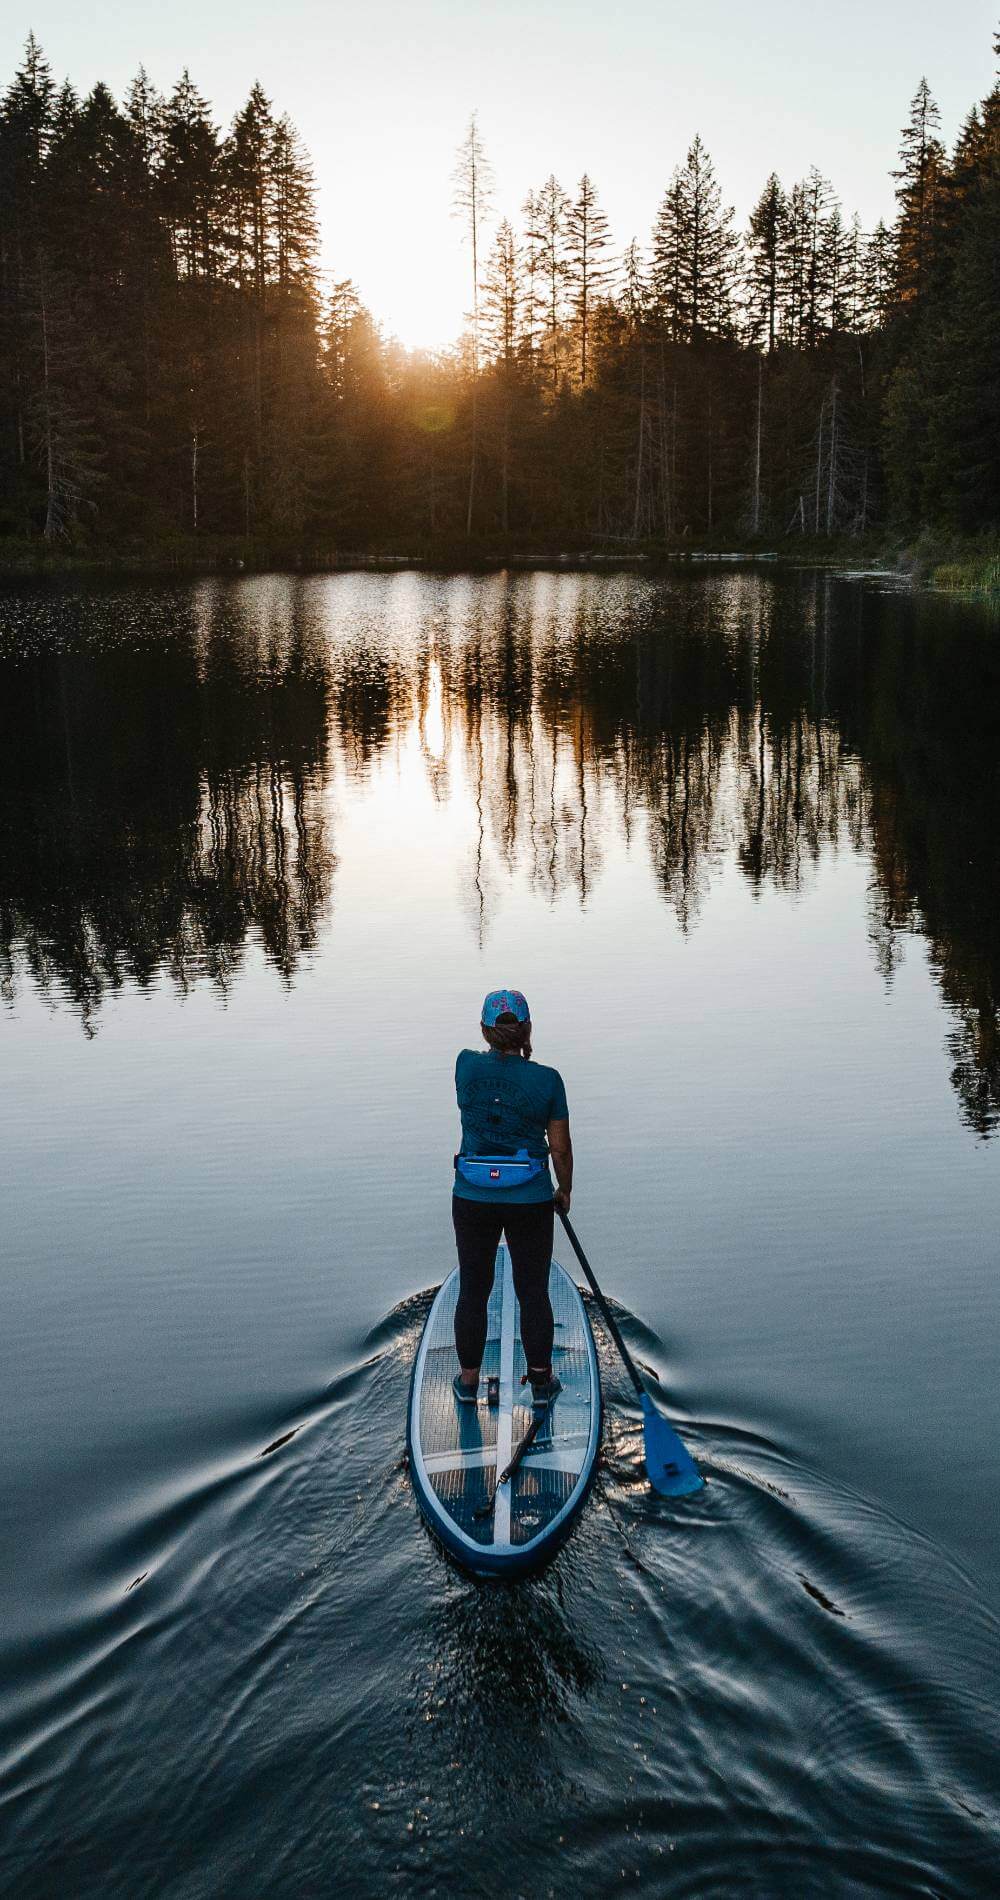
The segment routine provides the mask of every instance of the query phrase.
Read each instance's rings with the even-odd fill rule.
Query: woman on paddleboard
[[[562,1387],[552,1371],[553,1317],[548,1290],[556,1203],[569,1212],[573,1163],[565,1089],[559,1071],[531,1060],[531,1020],[526,998],[517,990],[493,990],[484,1000],[481,1025],[486,1051],[461,1050],[456,1062],[456,1091],[462,1126],[461,1149],[455,1160],[453,1215],[460,1271],[460,1289],[455,1315],[455,1339],[460,1368],[453,1384],[458,1402],[475,1404],[487,1331],[487,1308],[493,1283],[496,1252],[502,1234],[506,1237],[521,1320],[521,1334],[535,1404],[550,1404]],[[558,1183],[554,1194],[548,1165],[550,1155]]]

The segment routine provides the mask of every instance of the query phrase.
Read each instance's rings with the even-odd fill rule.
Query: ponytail
[[[503,1056],[518,1056],[526,1060],[531,1058],[531,1020],[520,1022],[511,1014],[505,1013],[498,1018],[495,1025],[481,1025],[483,1035],[490,1048]]]

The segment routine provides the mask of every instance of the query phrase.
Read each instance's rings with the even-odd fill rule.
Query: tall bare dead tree
[[[471,340],[472,345],[471,388],[472,420],[466,530],[467,537],[471,537],[474,511],[478,444],[479,314],[479,256],[484,228],[492,201],[493,175],[478,129],[477,116],[474,111],[470,117],[466,133],[459,147],[454,175],[454,213],[464,222],[464,232],[471,249],[472,277]]]

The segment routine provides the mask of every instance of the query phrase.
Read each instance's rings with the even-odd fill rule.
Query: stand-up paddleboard
[[[457,1268],[442,1284],[430,1309],[414,1364],[408,1415],[408,1445],[413,1486],[424,1517],[450,1554],[473,1575],[514,1576],[536,1569],[558,1548],[583,1504],[594,1472],[601,1434],[601,1393],[597,1356],[587,1315],[578,1289],[558,1263],[552,1262],[549,1288],[555,1321],[553,1368],[563,1387],[510,1478],[498,1484],[533,1422],[530,1385],[520,1385],[527,1366],[519,1332],[519,1314],[507,1248],[500,1245],[488,1313],[488,1334],[476,1407],[458,1402],[451,1385],[457,1369],[453,1327],[459,1282]],[[491,1377],[499,1381],[498,1402],[492,1407],[487,1398]]]

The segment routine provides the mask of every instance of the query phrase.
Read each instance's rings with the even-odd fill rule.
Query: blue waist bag
[[[501,1189],[515,1187],[533,1179],[546,1168],[546,1161],[529,1155],[523,1147],[512,1156],[470,1156],[459,1154],[454,1157],[455,1169],[468,1184],[487,1189]]]

